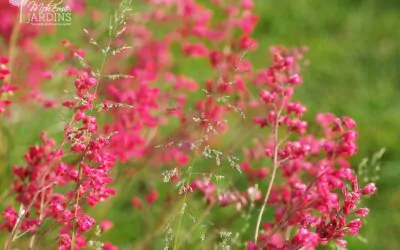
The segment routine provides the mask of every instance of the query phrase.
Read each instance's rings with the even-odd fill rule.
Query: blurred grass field
[[[383,158],[377,195],[366,202],[371,211],[360,235],[366,240],[354,238],[349,241],[348,249],[373,250],[383,249],[394,250],[400,249],[400,153],[398,148],[400,143],[400,28],[400,0],[346,0],[328,1],[306,0],[285,1],[281,0],[262,0],[257,2],[257,11],[261,19],[254,36],[259,40],[259,53],[249,55],[255,64],[260,67],[267,64],[269,46],[279,44],[287,46],[307,45],[309,49],[306,58],[310,65],[303,69],[304,83],[297,93],[297,98],[309,108],[309,120],[318,112],[328,112],[352,117],[358,122],[359,136],[359,154],[351,160],[355,166],[365,157],[370,157],[375,152],[384,147],[387,151]],[[4,168],[14,164],[22,163],[22,155],[28,146],[37,141],[40,130],[53,127],[56,121],[60,122],[59,116],[49,111],[45,111],[40,120],[30,117],[24,118],[26,123],[2,132],[2,137],[9,137],[8,141],[17,145],[8,145],[7,149],[16,146],[13,150],[5,154],[7,158],[0,160],[1,174],[4,180],[10,175],[10,171]],[[128,191],[134,186],[124,186],[125,201],[109,202],[102,206],[103,210],[97,211],[97,216],[101,217],[106,214],[115,222],[115,228],[105,235],[108,240],[116,244],[124,245],[138,238],[148,225],[139,225],[129,203],[132,193]],[[61,39],[78,39],[79,30],[89,23],[89,17],[81,16],[74,19],[75,25],[56,32],[55,36],[43,38],[43,43],[49,46],[57,46]],[[107,4],[93,0],[88,2],[107,9]],[[197,67],[189,65],[184,70],[196,73]],[[2,190],[8,182],[0,181]],[[148,224],[154,223],[158,218],[151,218]],[[89,25],[108,25],[106,23]],[[0,241],[5,240],[0,234]]]

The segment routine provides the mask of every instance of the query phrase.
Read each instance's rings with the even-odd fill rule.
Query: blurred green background
[[[317,112],[331,112],[340,116],[344,115],[352,117],[357,121],[359,132],[359,154],[351,160],[355,166],[365,157],[369,157],[383,147],[387,150],[382,160],[380,176],[378,183],[378,194],[365,202],[371,210],[367,220],[367,225],[361,230],[361,236],[368,241],[356,238],[350,239],[348,249],[367,249],[373,250],[382,249],[395,250],[400,249],[400,155],[398,148],[400,141],[400,72],[399,68],[400,56],[400,0],[340,0],[332,1],[310,0],[295,0],[291,1],[277,0],[259,0],[255,11],[260,15],[260,21],[254,35],[259,41],[259,53],[249,55],[257,67],[267,66],[269,46],[280,44],[287,46],[308,45],[309,51],[305,56],[310,65],[303,69],[304,83],[297,93],[297,99],[304,103],[309,109],[308,119],[312,119]],[[8,145],[8,148],[16,147],[6,155],[10,158],[0,161],[0,167],[23,163],[21,157],[26,148],[38,140],[38,133],[44,129],[54,129],[56,121],[60,122],[59,115],[51,111],[45,111],[41,120],[33,120],[29,116],[24,118],[28,123],[9,130],[3,129],[2,137],[12,137],[10,141],[19,145]],[[131,186],[123,186],[127,192],[124,201],[110,202],[104,205],[102,210],[97,212],[99,218],[107,213],[110,218],[115,221],[115,228],[104,236],[112,242],[122,244],[135,240],[145,225],[139,225],[129,202],[133,192],[128,191]],[[43,44],[50,46],[58,46],[60,39],[79,40],[79,30],[89,23],[90,17],[82,16],[74,19],[74,26],[62,28],[55,35],[43,39]],[[89,2],[108,10],[109,6],[104,2],[93,0]],[[107,21],[89,24],[107,27]],[[196,72],[197,68],[188,66],[187,70]],[[152,218],[148,225],[156,222],[159,218]],[[2,191],[7,182],[0,181]],[[9,176],[8,172],[3,170],[2,175]],[[151,212],[145,216],[151,217]],[[22,129],[27,133],[20,133]]]

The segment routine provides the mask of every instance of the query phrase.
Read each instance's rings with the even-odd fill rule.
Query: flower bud
[[[338,239],[337,241],[336,239],[336,243],[339,247],[343,248],[346,248],[347,242],[348,241]]]
[[[348,223],[347,225],[349,234],[354,235],[358,234],[359,231],[361,227],[362,223],[360,219],[359,218],[354,220],[353,220]]]
[[[275,93],[271,93],[265,90],[261,90],[260,95],[260,96],[266,104],[269,104],[275,101],[276,99],[276,95]]]
[[[289,78],[289,83],[293,84],[293,85],[297,86],[301,85],[302,81],[302,78],[297,74],[294,75]]]
[[[362,217],[365,217],[367,214],[368,216],[369,210],[368,208],[362,208],[355,211],[357,212],[354,212]]]
[[[342,120],[345,127],[345,128],[349,130],[350,129],[352,129],[356,127],[356,123],[352,118],[348,117],[343,117]]]
[[[362,190],[362,194],[366,195],[370,195],[375,193],[377,189],[375,184],[374,183],[370,183],[366,185]]]

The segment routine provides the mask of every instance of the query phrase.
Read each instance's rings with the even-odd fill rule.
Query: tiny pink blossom
[[[297,74],[294,75],[289,78],[289,83],[290,83],[296,86],[301,85],[302,81],[302,78]]]
[[[369,210],[368,208],[362,208],[357,210],[354,212],[362,217],[365,217],[367,214],[368,216]]]
[[[362,194],[369,195],[373,194],[375,193],[377,189],[375,183],[370,183],[366,185],[362,190]]]

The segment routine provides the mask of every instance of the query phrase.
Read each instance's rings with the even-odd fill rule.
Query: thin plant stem
[[[276,117],[273,129],[274,146],[273,163],[273,171],[271,177],[265,197],[260,211],[258,215],[257,223],[256,226],[254,239],[255,243],[257,243],[259,232],[263,214],[265,210],[267,204],[272,188],[276,176],[276,172],[279,165],[278,158],[278,152],[279,146],[278,137],[279,139],[278,131],[279,129],[278,124],[280,113],[282,111],[279,111],[277,116]]]
[[[176,230],[176,235],[174,239],[174,241],[173,250],[174,250],[178,249],[179,245],[178,246],[179,240],[179,236],[182,222],[183,218],[184,210],[180,210],[180,215],[178,223]],[[195,158],[190,165],[189,174],[188,179],[185,185],[185,189],[186,188],[190,185],[190,182],[192,174],[193,167],[195,163],[196,158]],[[188,190],[185,190],[185,192],[183,200],[183,206],[185,206],[187,198]]]
[[[184,240],[183,242],[191,236],[192,234],[201,224],[207,217],[210,213],[211,210],[213,206],[213,204],[209,204],[211,205],[208,205],[206,210],[205,210],[201,216],[193,226],[184,236]],[[181,243],[178,247],[180,247]]]

